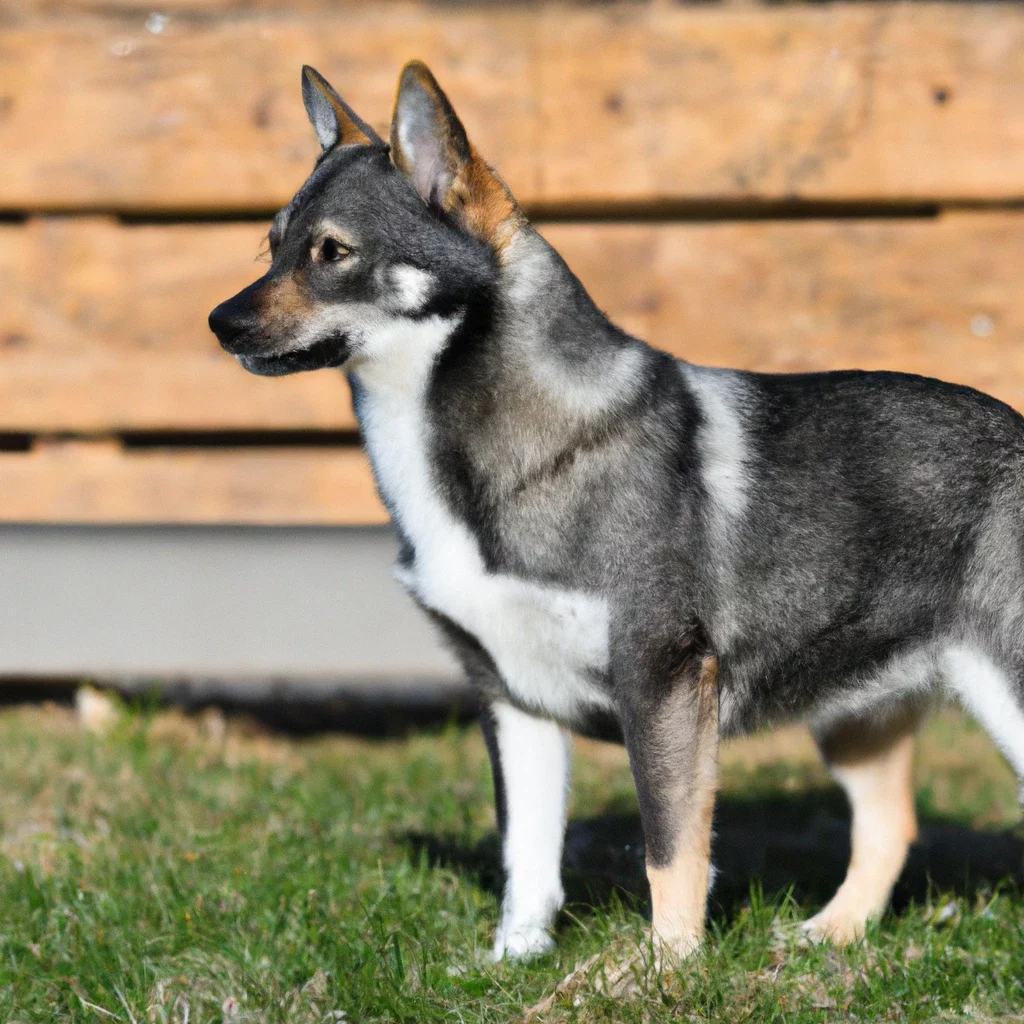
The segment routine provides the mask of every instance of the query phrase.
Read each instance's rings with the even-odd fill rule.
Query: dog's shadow
[[[769,900],[791,889],[796,900],[809,907],[826,903],[844,878],[850,855],[850,829],[846,805],[839,790],[824,790],[793,797],[782,795],[752,800],[722,797],[716,810],[713,856],[717,874],[710,909],[715,916],[728,920],[749,900],[752,885],[759,884]],[[1018,832],[976,830],[943,818],[922,819],[920,839],[914,844],[893,895],[892,905],[898,913],[911,902],[923,903],[931,891],[949,892],[970,898],[1001,883],[1024,891],[1024,837]],[[610,814],[570,821],[567,831],[563,870],[567,900],[576,916],[585,916],[590,908],[605,906],[615,893],[634,905],[647,906],[648,897],[642,833],[638,814]],[[472,876],[481,886],[497,893],[502,885],[498,836],[492,834],[471,848],[438,836],[407,832],[405,840],[432,863]]]

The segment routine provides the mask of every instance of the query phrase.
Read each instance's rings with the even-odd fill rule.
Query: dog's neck
[[[446,375],[442,365],[436,379],[435,416],[455,446],[462,440],[467,457],[498,494],[513,491],[578,445],[589,443],[604,430],[616,411],[633,402],[641,389],[646,347],[614,326],[598,308],[555,250],[533,228],[523,228],[505,254],[490,335],[466,347],[467,366]],[[484,389],[474,396],[474,380]]]
[[[615,412],[632,401],[641,388],[646,347],[614,326],[595,304],[555,250],[530,227],[524,226],[504,252],[497,283],[483,313],[467,307],[450,316],[421,319],[408,328],[418,335],[394,350],[400,360],[358,364],[350,371],[363,428],[372,449],[377,439],[368,434],[388,430],[379,413],[368,415],[370,406],[393,410],[409,405],[440,446],[456,451],[490,491],[509,492],[569,449],[594,437]]]
[[[555,250],[531,227],[520,231],[507,253],[498,292],[499,314],[496,329],[507,369],[515,372],[521,384],[534,390],[538,401],[558,417],[582,425],[603,416],[633,388],[643,346],[616,327],[598,307]]]

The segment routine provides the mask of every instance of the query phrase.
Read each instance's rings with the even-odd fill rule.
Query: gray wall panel
[[[430,626],[390,575],[397,541],[387,528],[120,527],[55,527],[0,525],[0,674],[187,675],[223,677],[317,676],[398,683],[417,680],[451,681],[458,676],[452,659],[440,647]]]

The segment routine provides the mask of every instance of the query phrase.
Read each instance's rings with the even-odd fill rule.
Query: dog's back
[[[823,713],[913,695],[944,679],[960,692],[969,682],[953,680],[946,651],[971,647],[1002,667],[1012,691],[1024,694],[1024,652],[1019,650],[1024,621],[1024,419],[1008,407],[971,389],[905,374],[849,372],[787,376],[728,373],[729,388],[722,388],[720,372],[689,370],[697,395],[727,391],[735,423],[724,431],[721,422],[709,429],[723,440],[729,433],[738,465],[734,490],[744,498],[717,550],[728,567],[728,579],[715,583],[729,594],[715,617],[723,688],[737,691],[729,701],[737,730],[820,705]]]

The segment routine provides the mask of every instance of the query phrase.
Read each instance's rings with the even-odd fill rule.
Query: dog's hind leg
[[[844,944],[862,935],[867,922],[884,910],[917,832],[913,782],[914,734],[921,717],[920,709],[908,706],[896,717],[882,723],[869,719],[849,720],[815,730],[815,737],[829,769],[846,793],[852,813],[851,858],[845,880],[829,903],[803,926],[814,939]]]
[[[549,930],[564,899],[561,877],[561,864],[571,766],[571,746],[569,734],[555,723],[528,714],[500,701],[485,709],[481,719],[492,763],[499,829],[502,837],[505,884],[502,914],[495,941],[494,958],[530,956],[550,949],[554,942]]]

